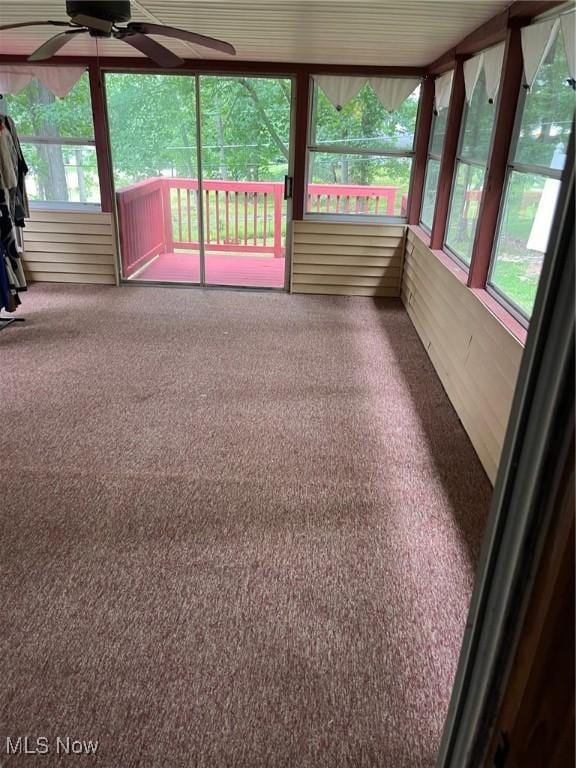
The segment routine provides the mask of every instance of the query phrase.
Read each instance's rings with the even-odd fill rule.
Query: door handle
[[[293,189],[293,177],[286,175],[284,178],[284,200],[292,199]]]

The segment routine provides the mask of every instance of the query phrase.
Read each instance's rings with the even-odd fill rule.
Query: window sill
[[[395,216],[383,216],[355,214],[320,213],[306,212],[304,215],[304,220],[336,223],[378,225],[400,225],[405,226],[407,222],[407,217]]]
[[[522,346],[525,346],[528,331],[512,314],[485,289],[476,289],[470,288],[471,291],[516,339],[520,342]]]
[[[425,230],[420,224],[416,225],[409,225],[409,229],[416,234],[423,243],[430,249],[430,233]]]
[[[527,329],[501,304],[485,289],[475,289],[468,287],[468,273],[450,256],[442,250],[430,249],[430,235],[418,225],[409,225],[410,230],[427,246],[444,267],[450,271],[460,283],[466,287],[506,329],[521,345],[525,346],[527,335]]]
[[[68,212],[73,211],[78,212],[97,213],[102,212],[101,204],[91,203],[75,203],[59,202],[37,201],[30,201],[29,207],[31,211],[45,210],[48,211],[63,211]]]
[[[463,285],[467,285],[468,275],[467,271],[452,257],[444,251],[430,248],[430,236],[423,228],[418,225],[409,225],[410,230],[414,232],[419,238],[431,251],[436,257]]]

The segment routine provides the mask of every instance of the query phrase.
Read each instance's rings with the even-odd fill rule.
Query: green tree
[[[107,73],[105,81],[115,183],[117,189],[148,177],[169,174],[192,178],[197,176],[196,88],[194,78],[183,75],[129,73]],[[227,77],[200,75],[202,161],[205,178],[243,180],[281,180],[287,171],[290,129],[291,85],[290,79],[255,77]],[[363,148],[411,149],[418,106],[417,91],[394,114],[385,111],[369,86],[339,113],[319,90],[315,103],[318,143],[344,143]],[[18,96],[9,97],[9,109],[22,135],[58,138],[94,138],[88,78],[85,74],[64,100],[55,98],[34,81]],[[83,171],[85,150],[66,145],[35,144],[25,146],[26,155],[42,188],[38,191],[43,199],[67,199],[65,169],[69,165],[77,170],[79,199],[88,199],[97,187],[96,168]],[[368,184],[390,184],[407,189],[411,164],[402,158],[387,158],[385,164],[377,157],[332,156],[315,164],[316,181]]]
[[[203,172],[206,178],[230,178],[236,180],[261,180],[276,181],[281,180],[286,172],[289,153],[290,113],[290,81],[270,78],[228,78],[205,76],[200,78],[202,123],[201,127]]]
[[[88,79],[85,74],[68,95],[63,99],[58,99],[40,82],[34,79],[19,94],[7,96],[8,111],[16,123],[20,135],[55,139],[62,138],[93,138],[93,131]],[[27,163],[36,170],[42,200],[69,200],[69,193],[66,175],[66,164],[77,165],[77,150],[57,144],[37,143],[26,147]],[[82,175],[82,166],[78,166],[80,185],[87,180]]]
[[[323,154],[314,161],[314,182],[371,185],[389,185],[407,188],[410,174],[410,164],[401,158],[388,157],[384,164],[380,158],[352,154],[353,149],[396,150],[412,150],[419,100],[419,88],[394,112],[387,112],[368,83],[356,97],[341,109],[337,110],[320,89],[316,87],[313,116],[314,136],[311,140],[320,150],[323,144],[350,148],[350,155],[335,155]]]

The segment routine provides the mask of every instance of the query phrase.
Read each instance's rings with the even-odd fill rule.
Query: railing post
[[[162,187],[162,182],[160,182],[155,194],[151,200],[151,205],[153,213],[154,223],[150,222],[152,233],[151,241],[159,246],[160,253],[165,251],[165,242],[163,212]]]
[[[162,213],[164,228],[164,251],[169,253],[173,251],[174,245],[173,231],[172,214],[170,179],[161,179],[160,182],[161,187]]]
[[[130,262],[129,254],[130,244],[130,240],[128,231],[129,225],[128,215],[126,209],[126,205],[122,195],[118,192],[116,196],[117,200],[118,225],[118,231],[120,243],[120,249],[122,265],[122,272],[124,277],[128,276],[128,265]]]
[[[282,235],[282,219],[283,197],[283,185],[280,183],[275,183],[274,186],[274,258],[283,258]]]

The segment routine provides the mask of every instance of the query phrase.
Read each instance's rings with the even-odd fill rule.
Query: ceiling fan
[[[182,64],[183,60],[167,48],[147,35],[158,35],[173,38],[233,55],[237,52],[229,43],[210,37],[169,26],[145,22],[131,22],[130,0],[66,0],[66,12],[72,21],[45,21],[25,22],[0,26],[0,31],[30,26],[47,25],[69,28],[52,37],[29,56],[28,61],[35,62],[50,59],[67,43],[78,35],[88,33],[92,38],[113,38],[123,41],[143,53],[158,65],[164,67],[176,67]],[[130,22],[125,26],[119,28],[118,23]]]

